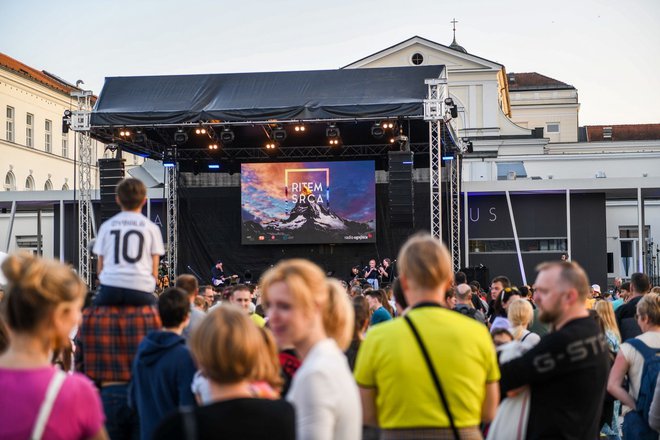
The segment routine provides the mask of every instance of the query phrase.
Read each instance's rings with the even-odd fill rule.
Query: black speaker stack
[[[125,177],[125,170],[124,159],[120,158],[114,158],[110,159],[98,159],[100,187],[101,209],[101,223],[121,211],[115,200],[117,184]]]
[[[389,220],[391,232],[395,241],[394,245],[396,250],[399,248],[414,229],[414,197],[413,174],[413,153],[409,151],[388,151],[389,173]]]

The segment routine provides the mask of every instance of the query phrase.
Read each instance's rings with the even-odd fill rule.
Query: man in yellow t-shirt
[[[490,421],[494,416],[499,400],[498,382],[500,375],[495,349],[486,327],[473,319],[442,307],[445,292],[452,280],[451,265],[446,247],[427,234],[413,236],[403,247],[398,259],[400,279],[405,296],[412,308],[406,315],[413,323],[428,353],[443,390],[456,427],[462,439],[480,435],[478,427],[482,421]],[[419,430],[431,430],[443,435],[449,434],[450,422],[433,381],[431,373],[412,330],[404,318],[397,318],[374,327],[369,331],[358,352],[354,374],[361,393],[365,426],[377,426],[384,430],[396,429],[400,433],[420,436]]]

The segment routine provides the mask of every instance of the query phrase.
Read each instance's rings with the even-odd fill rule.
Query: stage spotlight
[[[388,121],[383,121],[381,124],[382,128],[385,129],[390,129],[394,128],[394,124],[392,122]]]
[[[340,135],[340,131],[338,127],[334,124],[330,124],[326,129],[326,136],[329,138],[338,138]]]
[[[212,170],[216,170],[220,169],[220,165],[218,164],[208,164],[208,169]]]
[[[295,126],[294,129],[297,132],[305,132],[306,128],[304,125],[300,124]]]
[[[172,147],[168,147],[170,148],[166,148],[163,154],[163,166],[168,168],[175,167],[176,165],[176,148]]]
[[[272,142],[269,142],[265,144],[265,148],[268,150],[274,150],[276,147],[276,143]]]
[[[179,145],[185,144],[188,140],[188,136],[186,132],[183,129],[179,128],[174,134],[174,142]]]
[[[131,132],[128,129],[124,128],[125,129],[121,129],[119,133],[120,137],[125,138],[129,137],[131,136]]]
[[[220,134],[220,139],[223,144],[228,144],[232,143],[235,139],[235,136],[233,131],[228,127],[223,127],[223,128]]]
[[[272,131],[272,136],[275,141],[281,142],[285,140],[287,136],[287,133],[285,129],[281,126],[276,126]]]
[[[200,126],[195,129],[195,134],[198,135],[206,134],[207,131],[206,130],[203,126]]]
[[[379,139],[383,137],[385,133],[384,124],[383,125],[376,123],[372,125],[371,130],[371,135],[375,138]]]
[[[145,143],[147,138],[146,137],[142,130],[137,130],[135,136],[133,137],[133,141],[136,143]]]
[[[210,149],[208,150],[218,150],[219,146],[217,143],[213,143],[209,144],[208,148]]]
[[[329,140],[329,144],[332,146],[338,146],[339,144],[339,140],[338,138],[334,138]]]

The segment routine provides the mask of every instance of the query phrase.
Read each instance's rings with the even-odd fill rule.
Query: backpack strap
[[[30,438],[32,440],[40,440],[42,437],[54,405],[54,403],[66,378],[66,373],[57,368],[48,385],[44,399],[41,404]]]
[[[442,387],[427,350],[417,330],[409,316],[404,314],[404,318],[413,333],[423,355],[436,389],[449,420],[451,429],[455,440],[460,440],[460,434],[455,424],[453,416],[449,408],[448,402]]]
[[[647,346],[644,342],[637,338],[632,338],[624,341],[629,344],[643,356],[645,360],[655,357],[660,350],[660,349],[654,349]]]

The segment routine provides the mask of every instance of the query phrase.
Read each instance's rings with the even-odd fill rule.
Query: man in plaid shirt
[[[149,331],[160,329],[161,323],[155,306],[127,306],[91,306],[83,311],[83,321],[79,331],[76,352],[78,369],[87,375],[99,386],[106,417],[106,428],[111,439],[139,439],[139,424],[136,412],[128,407],[128,383],[131,378],[131,366],[139,344]]]

